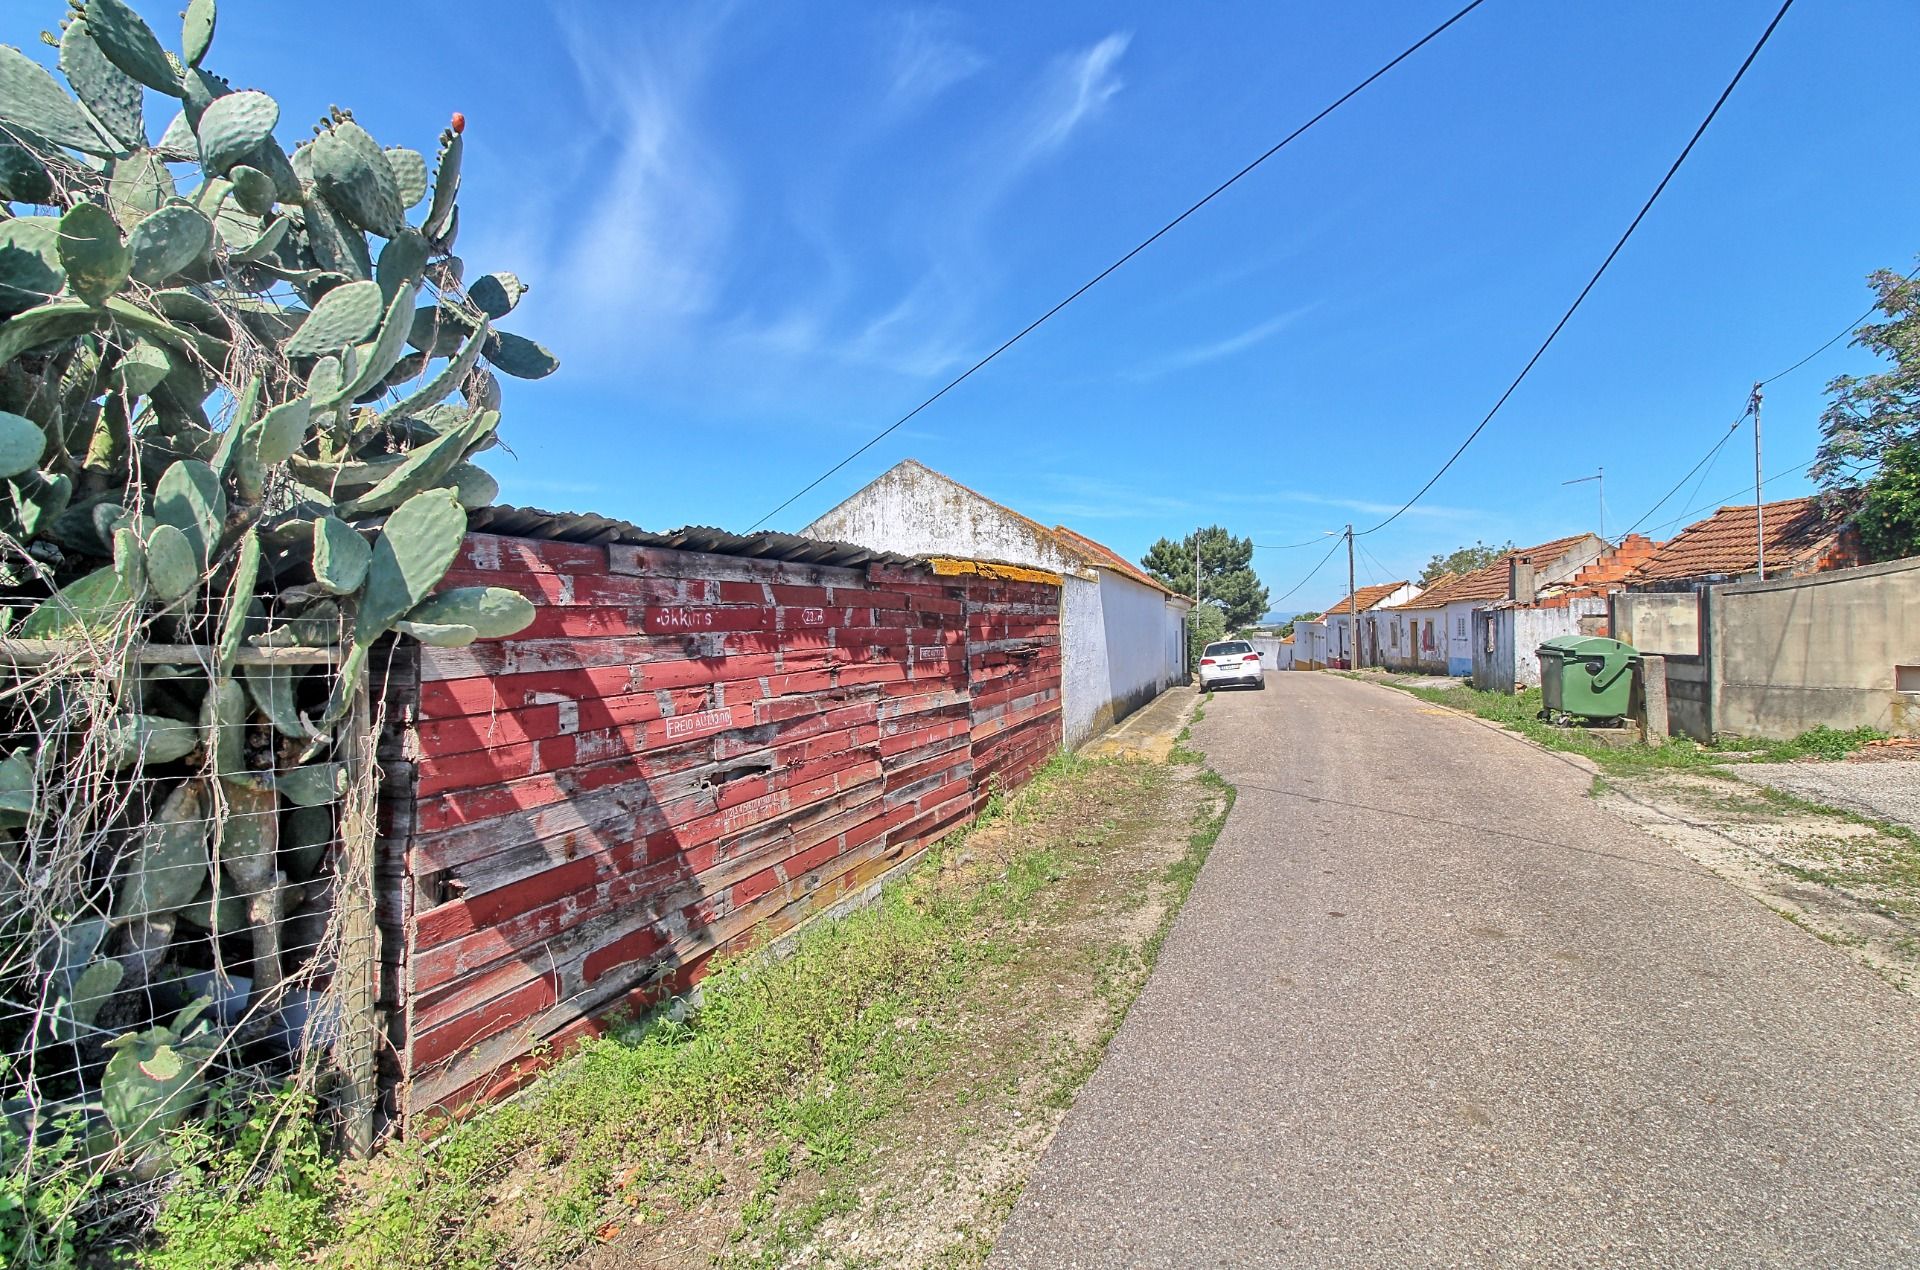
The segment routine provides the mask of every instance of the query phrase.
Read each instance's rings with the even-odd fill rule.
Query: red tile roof
[[[1132,579],[1176,598],[1184,598],[1140,567],[1102,544],[1064,526],[1056,526],[1051,532],[1064,541],[1069,547],[1090,560],[1094,564],[1120,572]]]
[[[1511,562],[1516,558],[1532,560],[1543,564],[1558,558],[1592,535],[1580,533],[1506,553],[1491,564],[1462,576],[1443,586],[1436,585],[1398,606],[1405,609],[1433,609],[1463,601],[1490,601],[1508,598]]]
[[[1406,580],[1392,582],[1360,588],[1354,596],[1344,596],[1335,604],[1324,610],[1324,616],[1331,618],[1350,613],[1349,600],[1357,598],[1358,611],[1363,612],[1369,611],[1396,591],[1409,584]]]
[[[1710,517],[1690,525],[1662,547],[1628,576],[1630,585],[1754,573],[1759,568],[1754,505],[1722,507]],[[1768,569],[1792,570],[1820,554],[1840,530],[1845,517],[1824,512],[1817,496],[1765,503],[1762,520]]]

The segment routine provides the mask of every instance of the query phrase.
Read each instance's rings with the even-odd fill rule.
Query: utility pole
[[[1196,528],[1194,547],[1194,600],[1196,611],[1201,599],[1201,531]]]
[[[1359,645],[1357,619],[1357,595],[1355,574],[1353,525],[1349,523],[1346,527],[1349,561],[1349,603],[1350,629],[1349,670],[1359,670]]]
[[[1753,389],[1750,405],[1754,426],[1754,459],[1756,480],[1755,495],[1757,566],[1759,580],[1765,581],[1764,534],[1764,500],[1762,470],[1762,442],[1761,419],[1762,383],[1756,382]]]

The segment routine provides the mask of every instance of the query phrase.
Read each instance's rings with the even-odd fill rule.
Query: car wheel
[[[1259,690],[1264,691],[1267,685],[1263,676],[1260,680],[1256,681],[1256,688]]]

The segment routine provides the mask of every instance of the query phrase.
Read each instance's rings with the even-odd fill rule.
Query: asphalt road
[[[1866,970],[1593,804],[1586,772],[1502,734],[1389,690],[1324,674],[1278,673],[1265,693],[1218,694],[1194,734],[1215,768],[1239,787],[1239,802],[1165,947],[1157,970],[1018,1201],[990,1264],[1007,1267],[1283,1265],[1911,1265],[1920,1263],[1920,1010]]]

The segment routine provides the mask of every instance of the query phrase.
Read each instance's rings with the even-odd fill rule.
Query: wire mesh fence
[[[36,1233],[63,1228],[98,1246],[142,1231],[169,1186],[172,1135],[211,1104],[231,1106],[292,1088],[312,1096],[349,1148],[365,1149],[371,1139],[375,1057],[371,721],[364,687],[344,721],[319,724],[336,680],[335,632],[303,631],[304,647],[155,644],[153,627],[109,620],[86,625],[79,638],[0,640],[0,1085],[0,1170],[11,1190],[51,1207],[12,1235],[32,1265]]]

